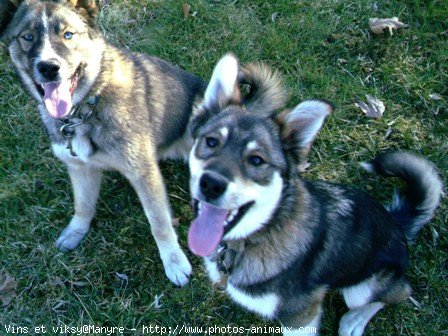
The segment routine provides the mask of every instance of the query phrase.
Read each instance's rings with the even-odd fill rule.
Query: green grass
[[[183,20],[182,0],[113,1],[104,9],[100,19],[101,27],[110,41],[117,45],[159,56],[208,79],[216,62],[227,51],[234,51],[243,62],[263,60],[283,73],[292,106],[307,98],[316,97],[332,101],[338,108],[326,124],[313,148],[310,159],[312,166],[304,176],[311,179],[322,179],[356,185],[384,201],[390,200],[393,183],[362,172],[357,164],[387,149],[406,149],[425,156],[437,166],[446,185],[448,162],[448,88],[448,1],[391,0],[259,1],[189,0],[193,17]],[[148,224],[134,192],[123,178],[113,173],[108,174],[104,182],[96,218],[89,236],[76,251],[66,254],[58,253],[53,244],[60,231],[69,220],[73,210],[70,185],[64,166],[51,155],[49,144],[33,102],[21,89],[5,49],[0,50],[0,64],[0,266],[18,280],[17,296],[7,308],[0,308],[0,334],[4,334],[4,324],[13,324],[24,327],[93,324],[100,326],[122,326],[129,329],[151,324],[168,327],[183,323],[190,326],[263,326],[266,322],[241,309],[221,294],[212,291],[199,259],[188,254],[194,266],[194,276],[186,287],[177,289],[165,277]],[[434,219],[423,229],[416,244],[410,247],[411,260],[408,275],[420,308],[409,301],[382,310],[369,326],[366,335],[448,335],[447,219],[448,210],[445,198]],[[162,164],[175,216],[180,218],[179,236],[182,245],[186,248],[186,233],[191,217],[188,190],[188,169],[181,163],[166,162]],[[321,335],[336,335],[338,321],[346,309],[339,295],[333,294],[326,301]],[[368,18],[397,16],[410,27],[391,36],[373,36],[368,29]],[[368,119],[353,103],[358,99],[363,99],[366,93],[385,101],[386,111],[382,119]],[[115,273],[127,274],[129,282],[119,280]],[[155,296],[161,296],[161,308],[155,309]],[[432,100],[429,94],[440,94],[443,100]],[[440,236],[435,245],[432,238],[435,230]],[[393,132],[386,138],[389,127]]]

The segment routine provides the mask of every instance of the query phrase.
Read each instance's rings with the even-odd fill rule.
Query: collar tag
[[[76,133],[76,127],[86,122],[90,118],[94,111],[96,106],[99,101],[99,95],[94,95],[88,97],[87,101],[73,107],[69,114],[69,119],[60,119],[63,123],[59,130],[60,134],[67,140],[67,149],[69,149],[72,156],[77,156],[72,147],[72,141]],[[89,110],[86,114],[82,114],[81,111],[85,104],[89,104]]]
[[[228,252],[228,245],[225,243],[221,243],[216,250],[215,254],[211,258],[212,261],[216,262],[218,270],[220,274],[219,280],[213,286],[214,289],[218,291],[225,291],[227,287],[229,275],[230,275],[231,259],[227,252]]]

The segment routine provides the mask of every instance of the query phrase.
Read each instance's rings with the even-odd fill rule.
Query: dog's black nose
[[[49,80],[54,80],[58,74],[61,65],[59,61],[55,59],[51,59],[44,61],[40,61],[37,65],[37,69],[42,76]]]
[[[206,173],[201,176],[200,182],[200,189],[203,195],[208,199],[214,200],[223,195],[227,187],[228,183],[225,178],[215,174]]]

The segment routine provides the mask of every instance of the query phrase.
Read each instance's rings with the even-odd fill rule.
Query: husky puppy
[[[50,138],[54,154],[67,165],[74,192],[75,214],[57,240],[56,245],[62,252],[75,249],[88,232],[95,210],[100,188],[101,178],[103,170],[116,170],[122,173],[132,184],[138,195],[148,219],[168,278],[177,285],[186,285],[192,268],[179,245],[172,223],[171,213],[166,192],[157,159],[168,157],[187,158],[192,143],[187,126],[194,102],[202,97],[206,85],[203,80],[176,67],[158,58],[118,49],[106,42],[96,22],[98,10],[95,0],[66,0],[54,1],[32,0],[20,1],[0,0],[0,34],[7,47],[18,74],[26,90],[37,102],[39,112]]]
[[[404,152],[391,152],[378,157],[363,167],[385,176],[397,176],[407,183],[409,192],[403,197],[397,197],[388,210],[364,192],[345,186],[319,181],[305,181],[298,176],[296,167],[305,162],[312,143],[326,118],[334,110],[329,103],[317,100],[304,101],[293,109],[277,114],[273,112],[284,104],[284,97],[278,76],[263,64],[251,64],[241,70],[235,57],[230,54],[219,60],[206,91],[204,100],[192,122],[192,133],[195,141],[189,159],[191,175],[190,188],[197,215],[189,230],[188,242],[190,250],[197,255],[203,256],[210,279],[224,288],[231,298],[245,308],[269,319],[279,319],[285,328],[284,334],[312,334],[318,329],[325,294],[332,289],[340,290],[349,309],[340,322],[339,335],[361,336],[369,320],[388,303],[396,303],[407,299],[411,290],[405,276],[408,259],[407,244],[415,238],[422,227],[432,218],[441,194],[442,184],[433,166],[423,159]],[[245,98],[241,97],[238,82],[250,83],[252,90]]]

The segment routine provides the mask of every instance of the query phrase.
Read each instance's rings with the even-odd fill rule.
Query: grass
[[[328,0],[312,1],[258,1],[190,0],[191,16],[185,21],[182,11],[183,0],[125,1],[111,1],[103,10],[99,20],[101,28],[112,43],[129,49],[157,55],[208,79],[216,62],[227,51],[234,51],[243,62],[263,60],[283,73],[290,96],[290,107],[309,97],[319,97],[333,102],[337,108],[326,124],[313,148],[310,160],[312,165],[304,178],[323,179],[355,185],[370,192],[382,201],[389,200],[394,183],[363,173],[357,165],[384,150],[397,148],[413,151],[426,157],[437,165],[445,185],[447,181],[448,73],[448,4],[445,0],[373,1]],[[2,48],[0,59],[0,266],[18,280],[17,295],[8,307],[0,308],[0,334],[5,334],[4,325],[15,325],[24,327],[70,325],[124,326],[127,334],[137,334],[129,329],[152,325],[171,327],[182,324],[190,326],[255,326],[272,325],[241,309],[220,293],[213,293],[199,259],[189,255],[195,271],[189,284],[180,290],[172,286],[165,277],[148,224],[135,194],[124,179],[115,173],[106,175],[93,229],[78,250],[68,254],[58,253],[53,244],[60,231],[69,220],[73,210],[70,185],[64,166],[52,156],[33,101],[21,89],[6,52]],[[418,306],[410,301],[388,307],[377,315],[367,329],[366,335],[448,335],[447,203],[444,199],[434,219],[422,231],[417,242],[410,249],[411,261],[408,274]],[[179,234],[182,245],[186,248],[186,233],[191,217],[188,190],[188,169],[182,163],[166,162],[162,164],[174,213],[180,220]],[[321,334],[336,335],[338,321],[346,309],[338,294],[327,297]],[[373,36],[368,29],[368,18],[397,16],[410,27],[393,35]],[[369,93],[385,102],[386,111],[382,119],[369,119],[353,103],[362,98]],[[442,100],[431,99],[430,94],[439,94]],[[117,274],[125,274],[129,280],[121,280]],[[157,296],[162,307],[157,308]],[[436,231],[440,238],[433,240]]]

